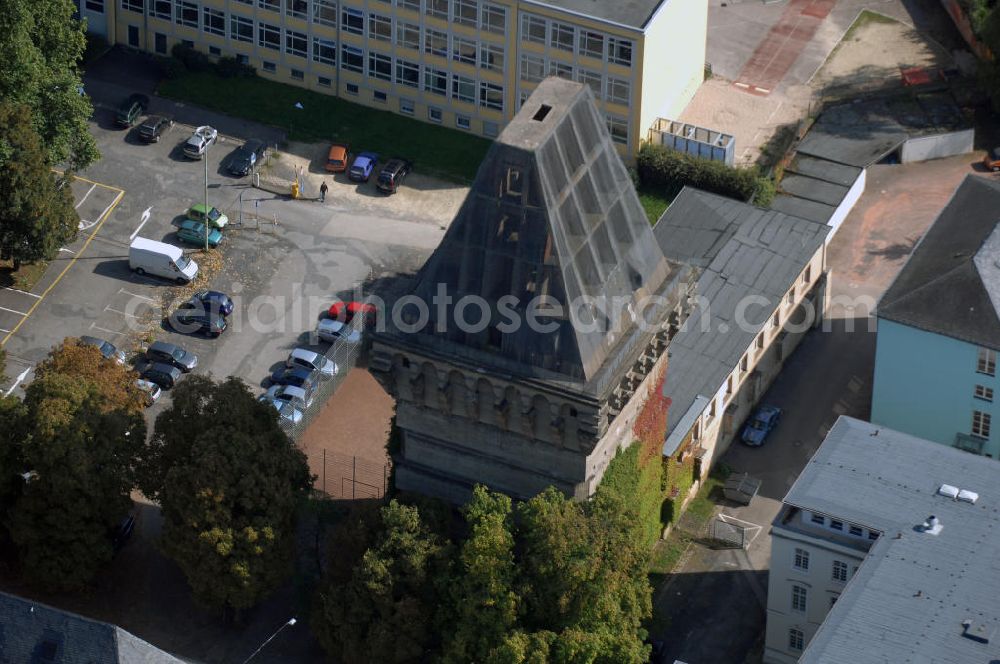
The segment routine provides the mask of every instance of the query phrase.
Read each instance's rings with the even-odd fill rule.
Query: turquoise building
[[[971,174],[960,185],[881,300],[877,309],[878,326],[872,410],[872,422],[946,445],[1000,459],[1000,432],[991,423],[1000,413],[995,394],[1000,388],[997,376],[997,357],[1000,347],[1000,182]]]

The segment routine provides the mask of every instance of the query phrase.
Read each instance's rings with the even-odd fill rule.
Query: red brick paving
[[[790,0],[781,17],[757,47],[733,84],[752,94],[767,96],[775,89],[795,62],[822,22],[833,8],[837,0]]]

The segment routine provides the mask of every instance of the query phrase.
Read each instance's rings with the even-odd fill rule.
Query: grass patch
[[[31,264],[22,264],[18,270],[13,270],[13,266],[11,261],[0,261],[0,286],[9,287],[29,292],[43,275],[48,267],[49,263],[45,261]]]
[[[864,27],[873,24],[890,24],[899,23],[896,20],[883,14],[865,9],[859,15],[845,34],[841,41],[843,42],[855,39],[858,31]]]
[[[670,205],[673,200],[661,192],[640,185],[637,191],[640,201],[645,211],[650,224],[654,225]]]
[[[384,158],[398,156],[411,160],[416,171],[467,184],[472,180],[491,143],[487,139],[353,103],[339,98],[256,77],[223,78],[208,72],[187,72],[161,83],[158,94],[231,115],[280,127],[287,130],[290,139],[309,142],[336,141],[350,144],[354,150],[376,151]],[[298,102],[304,106],[301,110],[293,106]]]

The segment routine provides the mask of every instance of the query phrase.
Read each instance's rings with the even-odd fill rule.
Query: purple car
[[[378,155],[371,152],[362,152],[356,156],[349,170],[349,176],[352,181],[367,182],[378,160]]]

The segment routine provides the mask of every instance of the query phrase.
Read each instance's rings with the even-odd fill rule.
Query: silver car
[[[358,344],[362,341],[361,333],[342,322],[328,318],[319,321],[316,330],[316,334],[321,340],[332,343],[342,341],[351,344]]]
[[[185,156],[195,159],[201,159],[204,155],[207,148],[214,144],[217,140],[218,134],[217,130],[210,126],[201,126],[194,130],[193,134],[184,145],[183,150]]]
[[[316,371],[322,376],[327,378],[335,376],[339,373],[339,368],[336,363],[322,355],[304,348],[296,348],[290,354],[285,363],[286,367],[292,368],[299,367]]]
[[[82,344],[89,345],[97,347],[102,356],[106,359],[112,359],[118,364],[123,366],[126,362],[126,356],[124,351],[117,349],[114,345],[107,341],[102,339],[89,336],[82,336],[78,338]]]
[[[146,394],[147,402],[147,406],[150,406],[158,400],[162,393],[162,391],[160,387],[151,381],[142,379],[139,379],[135,382],[137,387]]]
[[[277,410],[281,419],[294,424],[301,422],[303,416],[302,412],[287,402],[279,399],[271,399],[266,395],[262,395],[258,400],[262,403],[270,405]]]
[[[312,389],[305,389],[290,385],[273,385],[268,390],[264,396],[272,400],[280,400],[291,404],[300,409],[308,408],[312,405],[314,396]]]

